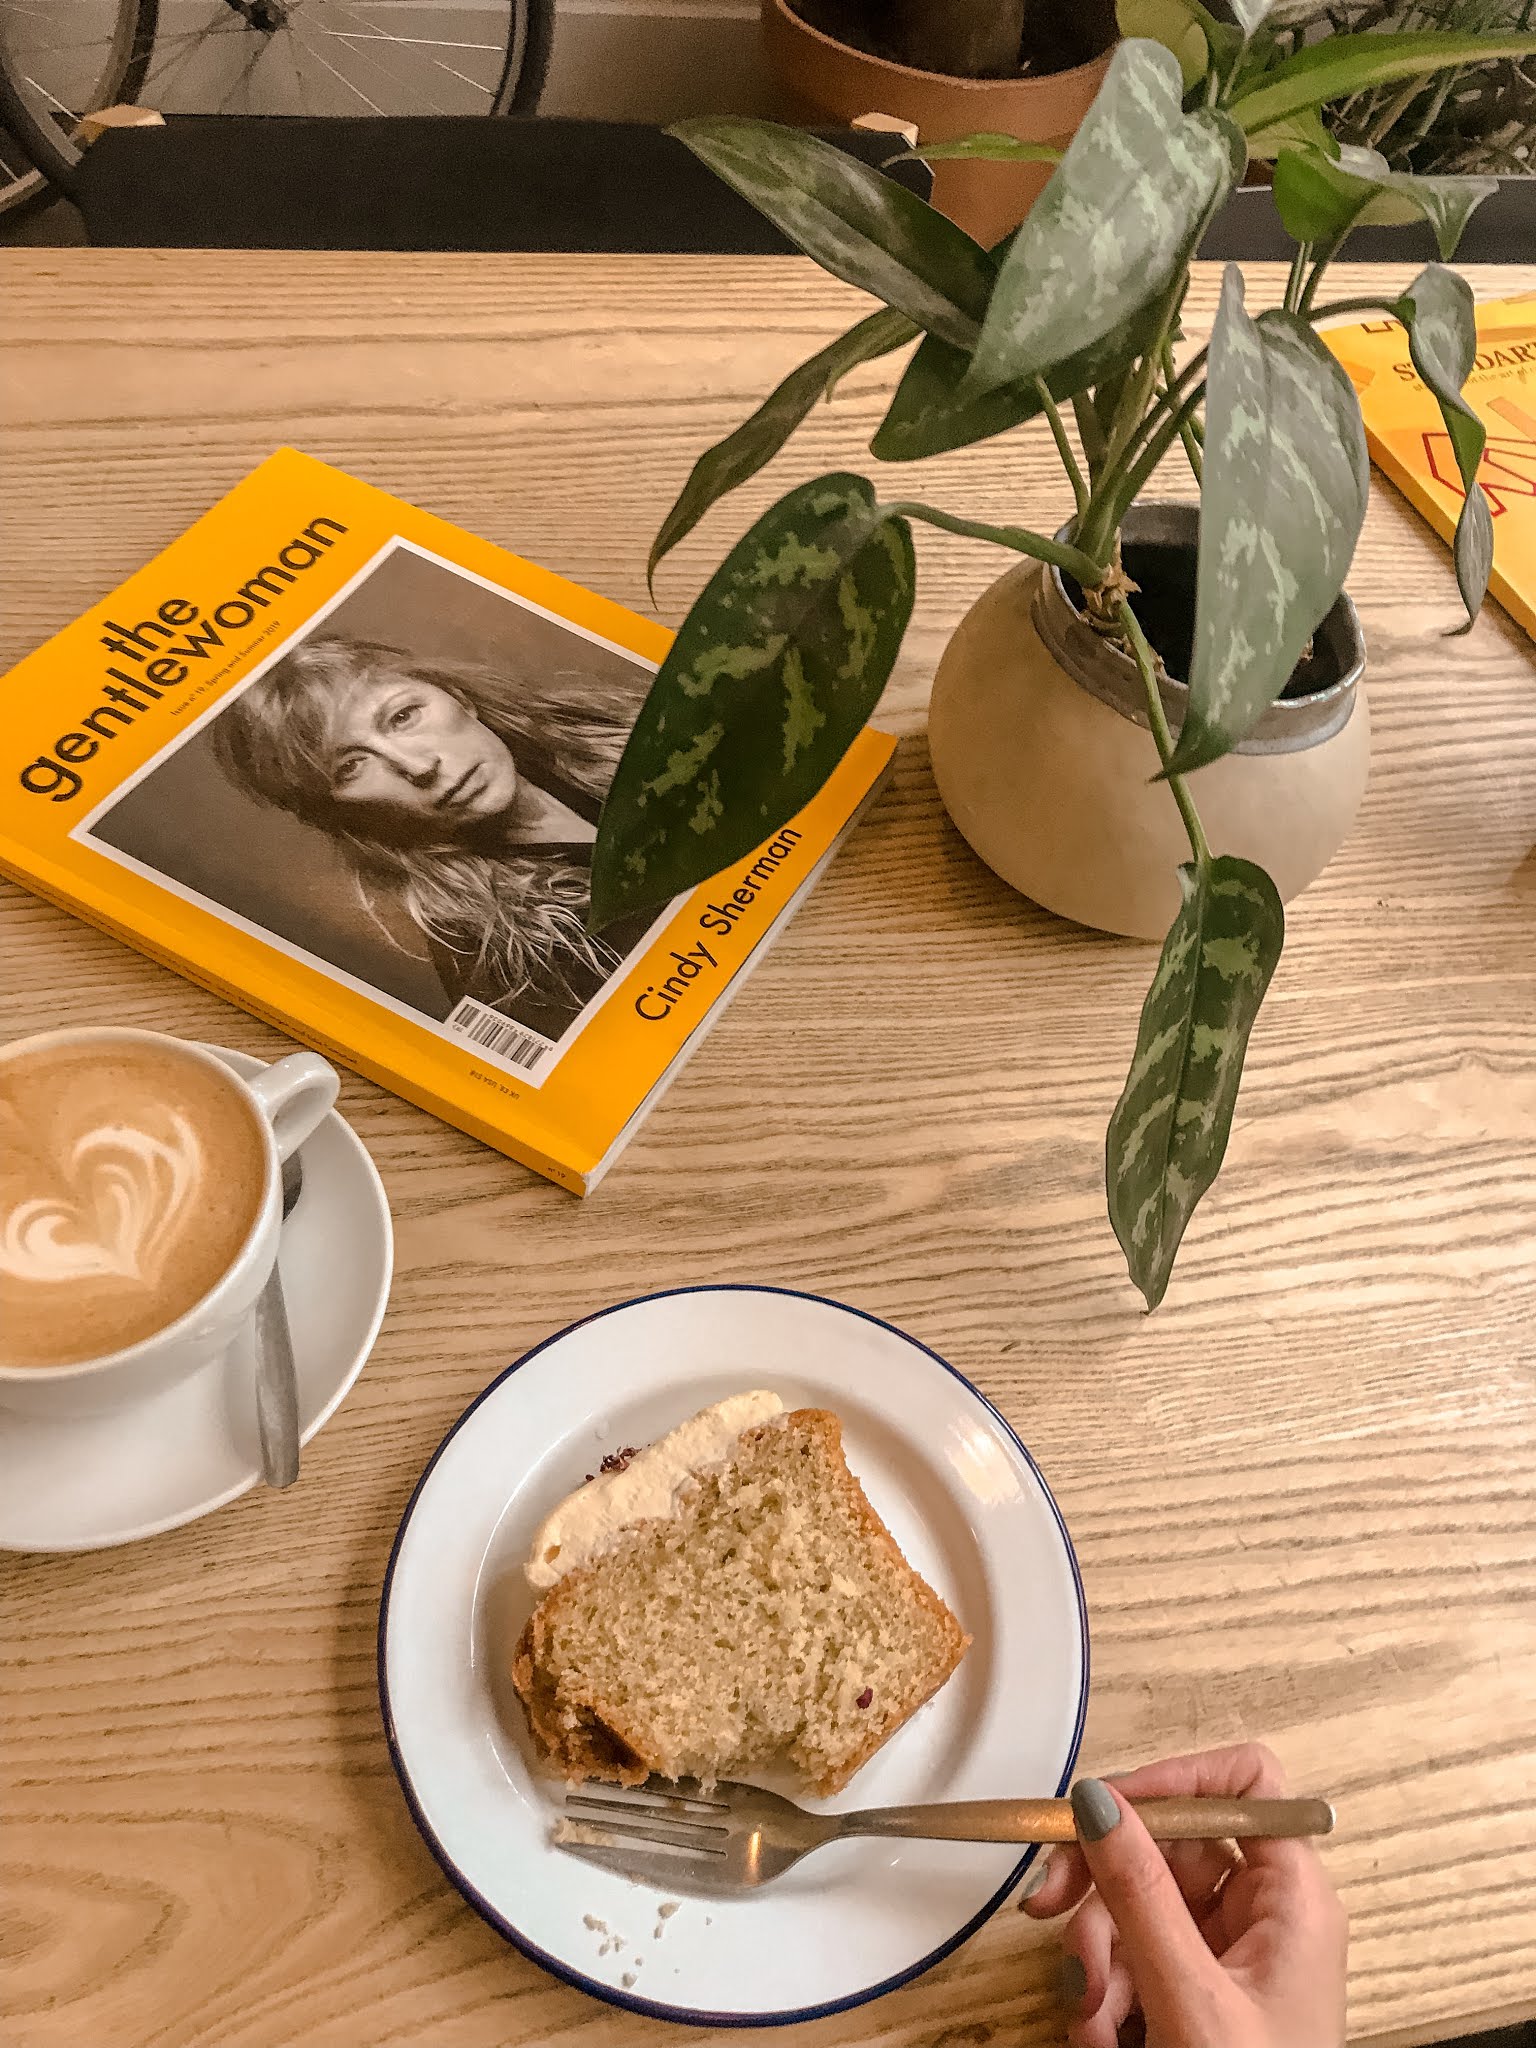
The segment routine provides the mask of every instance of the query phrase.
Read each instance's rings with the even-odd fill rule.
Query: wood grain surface
[[[6,1559],[3,1580],[7,2048],[634,2048],[683,2036],[587,2000],[508,1949],[450,1889],[414,1830],[387,1761],[373,1679],[377,1598],[391,1537],[419,1470],[462,1407],[507,1360],[577,1315],[650,1287],[729,1278],[816,1289],[895,1320],[971,1375],[1022,1431],[1060,1500],[1085,1570],[1095,1657],[1086,1769],[1255,1736],[1341,1811],[1326,1857],[1352,1912],[1351,2040],[1416,2044],[1536,2010],[1536,1184],[1536,686],[1530,645],[1493,606],[1463,639],[1448,553],[1378,480],[1352,581],[1370,646],[1375,769],[1357,830],[1291,917],[1288,948],[1255,1036],[1225,1173],[1193,1222],[1165,1307],[1143,1315],[1104,1215],[1102,1137],[1131,1049],[1152,953],[1063,925],[1010,893],[968,853],[937,805],[922,745],[924,690],[946,633],[1005,560],[979,546],[920,531],[918,614],[881,717],[904,735],[897,780],[597,1195],[582,1204],[354,1077],[342,1105],[380,1165],[398,1223],[399,1278],[376,1356],[288,1494],[255,1493],[201,1523],[113,1554]],[[101,252],[14,251],[3,257],[3,666],[97,599],[284,440],[639,607],[647,541],[695,456],[863,303],[799,261]],[[41,903],[5,888],[2,1033],[67,1021],[145,1024],[276,1056],[279,1035]],[[786,2033],[795,2048],[1037,2048],[1062,2041],[1051,1937],[1006,1908],[948,1964],[867,2009]],[[661,605],[674,620],[721,550],[771,496],[822,467],[856,467],[893,370],[855,372],[768,475],[712,516],[661,573]],[[1043,428],[927,466],[921,493],[957,513],[1054,525],[1065,496]],[[1531,271],[1471,273],[1480,294],[1536,284]],[[1209,322],[1217,278],[1202,270],[1188,324]],[[1280,272],[1252,270],[1250,304],[1279,298]]]

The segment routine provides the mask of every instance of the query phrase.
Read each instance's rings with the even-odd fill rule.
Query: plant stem
[[[1416,76],[1407,81],[1399,93],[1390,99],[1374,121],[1367,135],[1369,147],[1379,150],[1382,143],[1403,113],[1408,109],[1428,82],[1423,76]]]
[[[1203,485],[1203,463],[1200,445],[1197,439],[1192,419],[1181,419],[1179,430],[1189,464],[1197,486]],[[1171,344],[1165,340],[1160,352],[1166,397],[1170,397],[1177,380]]]
[[[1085,392],[1073,398],[1072,403],[1080,440],[1088,465],[1090,484],[1096,484],[1106,453],[1106,442],[1094,398]]]
[[[1086,509],[1089,495],[1088,489],[1069,442],[1060,412],[1043,377],[1036,377],[1035,386],[1073,492],[1077,515],[1080,521]]]
[[[1056,566],[1087,588],[1096,587],[1102,575],[1101,565],[1081,548],[1017,527],[999,527],[962,519],[915,501],[898,501],[879,505],[881,516],[913,518],[959,536],[987,541]]]
[[[1283,302],[1283,310],[1294,313],[1299,307],[1311,245],[1306,242],[1299,242],[1294,253]]]
[[[1312,246],[1312,269],[1296,309],[1299,317],[1305,320],[1312,319],[1315,300],[1329,265],[1338,254],[1351,229],[1347,227],[1343,233]]]
[[[1119,605],[1119,619],[1136,661],[1143,685],[1149,721],[1161,763],[1165,771],[1174,754],[1174,742],[1167,723],[1158,682],[1156,659],[1127,599],[1122,598]],[[1210,868],[1211,854],[1198,813],[1183,776],[1169,774],[1166,779],[1178,806],[1196,863],[1202,872]]]
[[[1108,560],[1116,534],[1128,510],[1177,434],[1185,427],[1204,395],[1205,385],[1202,381],[1185,397],[1178,411],[1170,416],[1164,411],[1132,462],[1122,462],[1114,475],[1106,479],[1080,528],[1077,536],[1085,552]]]
[[[1361,297],[1330,302],[1320,306],[1312,306],[1307,309],[1308,316],[1314,323],[1323,319],[1346,314],[1370,312],[1381,312],[1395,316],[1395,301],[1374,297]]]
[[[1159,390],[1153,403],[1146,411],[1137,431],[1123,450],[1116,468],[1122,476],[1140,456],[1147,443],[1158,433],[1167,417],[1176,410],[1186,406],[1190,387],[1200,380],[1210,353],[1207,346],[1191,357],[1166,390]]]
[[[1137,429],[1114,456],[1107,456],[1099,468],[1089,505],[1078,525],[1077,537],[1082,548],[1107,566],[1111,556],[1114,535],[1129,501],[1121,487],[1126,476],[1135,468],[1145,447],[1156,437],[1173,407],[1182,403],[1186,420],[1192,418],[1192,409],[1184,401],[1184,386],[1201,375],[1208,356],[1208,348],[1202,348],[1180,371],[1170,391],[1160,394],[1149,410],[1144,402]],[[1154,372],[1160,366],[1156,355],[1151,361]]]

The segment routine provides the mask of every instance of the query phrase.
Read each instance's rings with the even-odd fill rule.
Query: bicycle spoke
[[[308,117],[311,112],[307,86],[297,52],[296,43],[290,22],[284,21],[283,28],[285,53],[292,71],[299,97],[301,113]]]
[[[425,51],[444,50],[483,53],[499,60],[504,54],[504,50],[492,45],[458,39],[396,35],[382,28],[376,18],[362,15],[357,7],[342,0],[343,12],[348,16],[363,22],[370,35],[386,41],[401,50]],[[488,99],[493,98],[495,89],[444,59],[433,57],[428,60],[433,66]],[[351,39],[362,40],[352,31],[334,31]]]
[[[359,12],[357,8],[341,0],[340,11],[344,18],[360,22],[368,33],[365,38],[354,32],[327,28],[316,19],[315,26],[318,31],[345,43],[349,51],[360,56],[390,81],[393,87],[414,93],[423,100],[430,111],[444,116],[449,112],[424,87],[413,80],[409,66],[403,74],[393,73],[369,52],[352,52],[353,41],[373,40],[389,46],[398,44],[398,39],[381,32],[375,23]]]
[[[220,23],[216,17],[211,17],[200,29],[180,32],[175,38],[156,38],[155,55],[158,60],[162,40],[178,41],[180,45],[166,60],[154,62],[147,73],[140,94],[141,103],[149,105],[154,103],[146,97],[154,85],[163,86],[171,72],[184,65],[187,59],[206,48],[211,40],[244,31],[244,24],[238,22],[231,27]]]
[[[383,110],[377,106],[373,100],[334,66],[294,28],[294,40],[305,50],[334,78],[357,97],[376,114],[382,114]]]
[[[23,71],[20,75],[25,83],[42,98],[48,101],[51,107],[72,123],[76,117],[74,110],[69,107],[48,88],[28,72]]]
[[[271,46],[270,37],[262,36],[255,39],[255,46],[221,102],[218,111],[223,112],[227,110],[232,99],[243,91],[245,95],[247,108],[249,112],[249,90],[252,74]]]

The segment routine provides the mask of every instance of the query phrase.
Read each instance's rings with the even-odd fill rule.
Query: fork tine
[[[649,1807],[654,1802],[727,1815],[732,1811],[730,1800],[715,1794],[730,1791],[730,1787],[718,1786],[709,1793],[704,1793],[696,1779],[669,1780],[654,1776],[639,1785],[622,1785],[601,1781],[591,1781],[568,1789],[566,1798],[595,1796],[600,1795],[629,1806]]]
[[[687,1853],[600,1846],[595,1842],[566,1842],[557,1845],[566,1853],[626,1879],[649,1884],[666,1893],[698,1892],[707,1897],[720,1897],[721,1886],[712,1864]]]
[[[648,1821],[690,1831],[723,1836],[727,1834],[728,1808],[689,1809],[683,1801],[652,1802],[572,1792],[567,1794],[565,1802],[568,1808],[621,1816],[623,1821],[611,1823],[615,1827],[632,1828],[635,1823]],[[718,1812],[723,1818],[718,1822],[704,1817]]]
[[[723,1857],[727,1851],[725,1830],[697,1828],[659,1816],[655,1819],[639,1816],[617,1820],[605,1816],[589,1819],[579,1811],[575,1817],[557,1824],[557,1838],[574,1834],[577,1840],[589,1839],[602,1846],[630,1841],[658,1845],[689,1855],[713,1858]]]

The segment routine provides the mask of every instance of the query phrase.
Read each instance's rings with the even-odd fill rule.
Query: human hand
[[[1064,1933],[1063,1987],[1077,1994],[1067,2038],[1071,2048],[1117,2048],[1122,2024],[1135,2012],[1144,2019],[1146,2048],[1343,2048],[1347,1916],[1310,1843],[1296,1840],[1154,1843],[1127,1800],[1176,1795],[1282,1797],[1286,1789],[1280,1761],[1263,1746],[1247,1745],[1165,1760],[1103,1782],[1080,1779],[1072,1794],[1080,1841],[1055,1851],[1022,1910],[1040,1920],[1077,1908]]]

